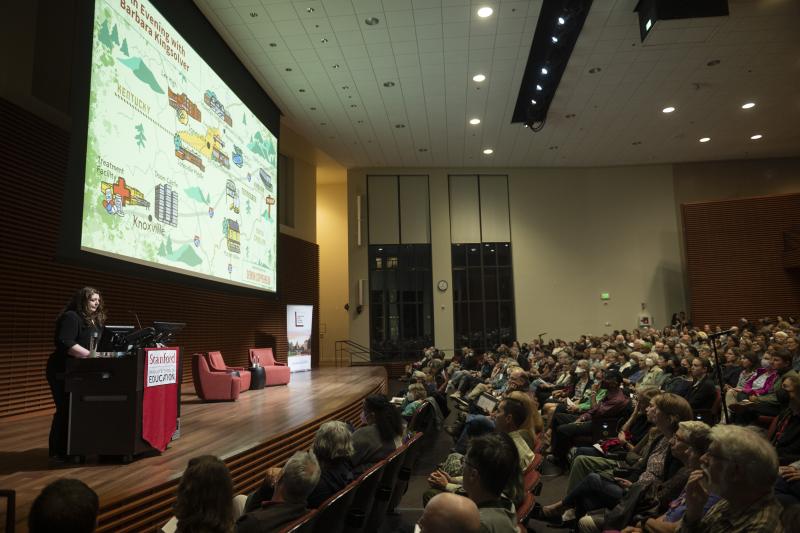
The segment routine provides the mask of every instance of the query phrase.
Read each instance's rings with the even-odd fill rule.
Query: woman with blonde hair
[[[523,404],[528,414],[528,416],[519,429],[525,439],[531,450],[534,450],[536,442],[537,435],[543,431],[544,425],[537,403],[531,396],[531,395],[521,391],[512,391],[505,396],[508,398],[516,400]]]

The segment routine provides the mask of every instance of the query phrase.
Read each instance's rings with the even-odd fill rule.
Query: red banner
[[[162,452],[166,449],[176,429],[178,388],[179,348],[145,348],[143,405],[142,409],[142,438],[152,446]]]

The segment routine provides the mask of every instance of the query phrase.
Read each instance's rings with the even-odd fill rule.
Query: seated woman
[[[592,383],[588,360],[581,360],[576,363],[574,372],[575,376],[574,383],[569,389],[563,389],[554,391],[550,398],[546,399],[542,408],[542,415],[545,420],[550,420],[555,412],[582,412],[579,405],[583,403],[588,403]],[[588,407],[582,410],[588,410]]]
[[[370,395],[364,401],[362,421],[366,424],[355,431],[352,436],[354,450],[352,461],[356,474],[361,473],[377,462],[385,458],[401,445],[404,428],[403,420],[395,406],[391,404],[384,395]]]
[[[680,460],[689,472],[703,468],[700,459],[707,451],[711,441],[710,436],[710,427],[703,422],[695,421],[681,422],[671,444],[671,449],[673,456]],[[686,491],[684,482],[684,487],[678,497],[671,501],[663,514],[657,517],[643,520],[637,525],[625,528],[622,532],[631,533],[638,530],[656,533],[676,533],[680,526],[680,521],[686,511]],[[603,525],[602,521],[585,516],[580,522],[581,531],[599,531]],[[704,507],[704,511],[708,510],[719,500],[719,496],[711,493]]]
[[[687,401],[676,395],[667,393],[654,397],[651,403],[648,414],[655,426],[651,433],[653,444],[647,457],[643,458],[644,470],[635,478],[637,483],[664,479],[673,472],[674,466],[669,453],[669,442],[677,430],[679,422],[690,420],[692,416],[692,410]],[[540,517],[547,519],[557,518],[569,509],[575,513],[566,513],[565,519],[579,518],[592,510],[612,507],[620,501],[626,491],[634,482],[605,471],[601,473],[593,472],[584,478],[560,501],[548,506],[541,508]]]
[[[351,461],[353,453],[352,434],[346,423],[339,421],[330,421],[323,424],[316,433],[312,449],[320,465],[320,478],[317,485],[308,497],[308,508],[318,508],[321,503],[350,483],[355,478]]]
[[[224,463],[215,456],[207,455],[190,459],[179,484],[177,491],[174,516],[160,529],[164,533],[230,533],[233,529],[235,520],[242,514],[243,497],[239,496],[234,501],[233,490],[233,483],[228,470]]]
[[[428,391],[424,385],[420,383],[413,383],[409,385],[406,396],[403,401],[400,407],[402,416],[406,421],[410,420],[415,412],[419,407],[428,395]]]
[[[759,364],[759,360],[756,354],[752,352],[747,352],[740,357],[739,364],[741,370],[736,384],[732,386],[726,383],[725,388],[726,402],[729,407],[738,402],[739,394],[743,392],[746,383],[755,376]]]

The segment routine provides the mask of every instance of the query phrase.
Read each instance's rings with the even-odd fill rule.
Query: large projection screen
[[[152,267],[269,292],[277,291],[277,138],[156,9],[147,0],[95,0],[80,244],[80,250]]]

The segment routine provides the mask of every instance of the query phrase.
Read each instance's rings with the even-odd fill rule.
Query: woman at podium
[[[57,319],[54,339],[55,349],[47,361],[46,375],[56,409],[54,414],[49,437],[49,454],[51,458],[65,459],[67,451],[68,409],[68,395],[65,390],[64,376],[67,357],[87,358],[102,329],[106,315],[99,290],[89,287],[84,287],[76,292]]]

